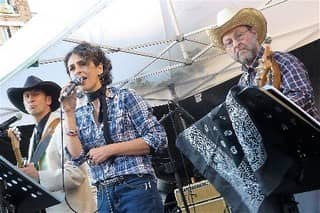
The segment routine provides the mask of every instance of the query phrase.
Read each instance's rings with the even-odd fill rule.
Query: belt
[[[119,184],[126,180],[133,178],[141,178],[146,177],[153,178],[153,175],[149,174],[128,174],[130,175],[125,175],[117,176],[112,178],[104,179],[106,180],[101,180],[94,184],[96,186],[102,185],[103,186],[108,186],[106,187],[113,185]]]

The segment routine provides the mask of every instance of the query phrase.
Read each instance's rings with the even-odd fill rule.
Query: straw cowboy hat
[[[217,14],[217,27],[208,30],[207,32],[210,38],[213,45],[221,49],[224,49],[222,41],[222,36],[226,34],[229,31],[238,26],[245,25],[253,27],[257,32],[258,38],[258,42],[261,44],[264,40],[266,36],[267,28],[267,23],[265,18],[263,14],[259,10],[252,8],[245,8],[238,10],[228,8],[224,9]]]
[[[52,97],[51,110],[54,111],[59,108],[60,103],[59,103],[58,99],[59,99],[61,87],[57,84],[53,82],[49,81],[43,81],[40,79],[34,76],[29,76],[26,80],[26,81],[23,87],[19,88],[10,88],[7,90],[7,94],[9,99],[14,106],[23,112],[28,114],[24,106],[23,99],[23,93],[26,91],[34,89],[39,89],[43,90],[46,94],[47,95]]]

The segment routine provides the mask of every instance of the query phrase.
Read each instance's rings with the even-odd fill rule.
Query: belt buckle
[[[104,186],[109,186],[119,181],[120,179],[118,177],[115,177],[101,181],[101,183],[100,184]]]

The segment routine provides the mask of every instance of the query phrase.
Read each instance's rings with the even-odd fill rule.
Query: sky
[[[49,8],[56,7],[61,7],[62,4],[63,6],[63,0],[54,0],[56,1],[48,0],[28,0],[29,6],[32,13],[38,13],[47,11]]]

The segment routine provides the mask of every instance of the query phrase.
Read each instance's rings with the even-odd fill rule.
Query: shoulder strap
[[[46,136],[50,134],[51,136],[54,132],[56,127],[59,123],[60,122],[60,118],[55,118],[55,120],[54,118],[48,126],[45,132],[41,138],[40,142],[41,141],[46,137]]]
[[[45,132],[41,138],[40,142],[36,148],[36,149],[32,155],[31,162],[37,164],[39,160],[40,160],[44,153],[48,145],[56,127],[60,121],[60,118],[54,118],[56,119],[52,120]]]

